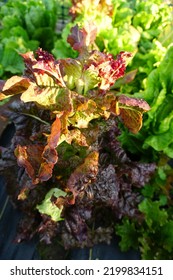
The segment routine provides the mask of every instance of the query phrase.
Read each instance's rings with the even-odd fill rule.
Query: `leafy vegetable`
[[[83,120],[83,114],[89,116],[88,111],[90,103],[92,116],[83,127],[87,126],[89,121],[103,115],[109,117],[110,113],[119,114],[126,123],[126,116],[127,112],[136,112],[130,114],[132,119],[132,125],[128,124],[128,128],[135,132],[139,130],[141,126],[142,117],[142,113],[149,110],[149,106],[145,103],[132,98],[119,97],[112,93],[104,97],[105,93],[109,90],[112,84],[119,78],[124,75],[126,59],[131,54],[122,52],[118,55],[116,61],[111,55],[95,51],[88,51],[88,47],[93,41],[96,34],[91,25],[86,28],[91,28],[92,36],[89,37],[88,33],[85,28],[78,30],[78,27],[72,28],[72,34],[69,38],[73,47],[78,49],[80,54],[77,59],[67,59],[56,61],[53,56],[40,49],[37,52],[37,58],[30,52],[23,55],[26,67],[26,75],[31,79],[16,77],[11,78],[4,84],[0,98],[3,99],[14,94],[19,94],[23,90],[21,98],[24,102],[29,102],[33,101],[44,108],[60,114],[60,119],[67,127],[67,113],[62,115],[64,105],[68,107],[69,122],[74,125],[74,117],[76,123],[76,111],[79,111],[80,116]],[[85,104],[85,108],[79,108],[78,102]],[[78,122],[77,127],[81,127],[79,121],[79,117],[77,114]],[[87,97],[80,98],[81,93]],[[139,121],[139,128],[135,125]]]
[[[51,133],[48,137],[47,145],[45,146],[40,145],[36,144],[33,145],[23,146],[18,145],[14,152],[16,157],[17,157],[17,161],[18,165],[25,168],[26,172],[31,179],[33,184],[38,184],[39,182],[46,181],[52,176],[52,170],[58,159],[58,157],[56,149],[55,149],[58,143],[59,138],[60,134],[60,120],[57,118],[52,125],[51,129]]]
[[[159,67],[151,72],[146,81],[146,88],[142,93],[142,91],[134,96],[144,98],[150,104],[151,110],[145,115],[145,119],[144,124],[142,129],[135,140],[135,136],[128,135],[127,137],[125,136],[126,132],[120,137],[124,146],[125,146],[134,153],[138,153],[139,150],[143,151],[143,153],[148,153],[148,158],[151,153],[151,147],[153,150],[153,155],[161,152],[171,158],[173,157],[172,142],[172,121],[173,117],[172,110],[172,76],[173,54],[173,46],[170,46],[167,51],[165,56]]]
[[[171,259],[173,250],[172,243],[173,234],[172,231],[172,176],[172,170],[167,164],[165,165],[164,161],[159,163],[159,169],[150,183],[145,186],[142,192],[145,197],[139,205],[139,209],[144,218],[131,220],[123,219],[122,223],[116,226],[116,230],[117,234],[121,236],[120,246],[122,250],[127,250],[131,247],[140,248],[141,255],[142,259]],[[166,177],[161,176],[161,169],[166,176]]]
[[[72,6],[70,9],[70,13],[72,16],[73,26],[77,23],[83,26],[89,21],[94,22],[97,27],[97,34],[96,43],[100,51],[106,51],[114,55],[124,50],[128,52],[132,52],[134,56],[127,69],[129,72],[138,70],[134,81],[127,85],[121,85],[120,92],[127,93],[133,93],[144,88],[145,79],[151,71],[157,67],[164,56],[169,42],[166,38],[172,36],[170,31],[172,26],[171,9],[169,5],[161,0],[145,1],[134,0],[128,1],[121,0],[117,1],[92,1],[82,0],[80,1],[72,1]],[[57,41],[62,44],[67,38],[67,34],[72,25],[71,21],[64,27],[62,38]],[[63,47],[67,50],[63,50],[65,57],[68,57],[69,46],[63,43]],[[56,51],[53,52],[58,55]],[[119,86],[115,84],[116,87]]]
[[[32,0],[23,1],[17,0],[10,0],[6,2],[8,3],[3,3],[1,7],[0,17],[2,28],[1,26],[0,35],[1,40],[0,47],[0,76],[4,78],[4,79],[8,77],[12,74],[22,74],[24,67],[23,62],[18,53],[26,53],[27,51],[36,50],[40,46],[49,51],[54,48],[54,41],[57,37],[56,31],[55,29],[56,27],[58,7],[58,2],[54,0],[49,0],[51,1],[44,0],[36,2]]]
[[[77,25],[72,28],[68,40],[73,48],[79,52],[78,57],[57,60],[49,53],[39,48],[36,53],[30,52],[22,55],[25,65],[24,76],[14,76],[2,83],[0,97],[2,101],[12,96],[18,98],[5,113],[15,125],[15,132],[9,148],[1,147],[0,160],[0,170],[7,178],[7,187],[15,203],[25,214],[20,224],[16,240],[20,242],[25,239],[30,239],[37,233],[41,240],[48,244],[57,238],[66,250],[75,247],[91,246],[102,241],[109,242],[114,229],[114,224],[124,217],[136,218],[141,215],[137,207],[142,197],[137,190],[144,186],[149,181],[155,170],[155,164],[138,162],[129,158],[117,139],[120,132],[117,123],[119,117],[129,130],[135,133],[141,128],[143,113],[149,111],[149,105],[143,100],[122,95],[110,90],[113,83],[125,74],[126,61],[131,55],[127,52],[122,52],[115,58],[109,54],[93,49],[96,32],[95,27],[90,24],[80,29]],[[30,221],[29,226],[25,224]]]
[[[67,194],[61,190],[57,188],[53,188],[47,193],[45,198],[42,203],[43,204],[37,205],[37,209],[38,209],[40,213],[45,214],[51,216],[52,220],[56,222],[60,221],[62,220],[61,216],[62,208],[60,208],[60,209],[51,202],[51,198],[53,194],[56,198],[63,196]]]

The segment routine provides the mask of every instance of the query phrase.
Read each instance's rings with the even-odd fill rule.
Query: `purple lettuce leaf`
[[[96,38],[97,30],[96,26],[92,23],[89,23],[84,27],[80,29],[79,29],[78,25],[75,25],[75,26],[71,28],[71,34],[68,36],[67,41],[71,46],[73,49],[77,51],[81,54],[83,54],[87,52],[89,48],[94,42]]]
[[[12,77],[6,81],[1,81],[0,88],[0,101],[5,99],[14,95],[17,95],[21,93],[27,89],[29,87],[30,83],[29,79],[26,77],[12,76],[14,77]]]
[[[99,161],[97,164],[97,173],[89,173],[86,162],[85,162],[77,167],[67,181],[67,185],[70,190],[75,196],[74,205],[68,206],[64,211],[64,216],[65,220],[62,224],[62,238],[65,246],[69,249],[71,241],[71,246],[91,246],[95,243],[99,242],[100,238],[104,241],[110,240],[107,235],[104,239],[103,235],[94,241],[94,236],[100,227],[103,231],[107,229],[109,231],[114,220],[114,224],[125,216],[130,218],[141,219],[143,218],[138,209],[138,205],[142,198],[141,193],[136,191],[142,187],[148,182],[155,171],[155,164],[138,163],[130,159],[122,148],[117,138],[120,133],[114,121],[108,121],[107,126],[107,130],[100,137],[98,133],[99,153]],[[92,227],[92,239],[91,236],[91,225]],[[93,229],[93,222],[95,226]]]
[[[72,192],[75,198],[78,193],[78,192],[82,191],[80,190],[82,184],[82,189],[86,188],[87,186],[90,182],[95,180],[98,170],[98,153],[95,151],[93,151],[86,157],[84,163],[78,166],[70,176],[67,182],[67,184],[66,188]]]
[[[143,113],[149,111],[150,107],[147,102],[141,99],[133,98],[124,95],[120,95],[118,99],[118,107],[120,116],[122,120],[125,125],[131,132],[136,133],[141,129],[142,125],[142,121]]]
[[[23,188],[30,189],[34,188],[34,186],[31,178],[35,171],[32,165],[32,160],[39,167],[39,155],[44,148],[47,144],[47,140],[45,135],[50,135],[51,127],[52,126],[48,123],[51,122],[50,112],[43,110],[37,108],[33,103],[29,103],[25,104],[17,100],[18,101],[13,101],[9,108],[4,111],[3,115],[9,118],[9,121],[13,122],[15,127],[15,131],[14,135],[11,140],[10,145],[6,148],[1,146],[0,161],[0,171],[2,175],[6,177],[7,187],[9,193],[16,198],[19,194],[20,197],[20,192]],[[31,177],[29,177],[27,172],[25,172],[24,165],[19,166],[17,163],[17,159],[14,154],[14,152],[17,147],[20,147],[21,152],[25,152],[30,151],[31,166]],[[57,140],[56,135],[55,137],[55,143]],[[32,158],[33,152],[35,152],[34,156]]]
[[[95,51],[92,51],[85,66],[84,65],[85,69],[90,69],[98,74],[100,81],[98,85],[100,91],[104,93],[109,90],[111,86],[113,86],[117,79],[118,79],[124,76],[126,68],[127,60],[132,56],[131,53],[127,52],[120,52],[114,60],[113,56],[110,54],[108,54],[97,51],[93,50]]]
[[[59,62],[55,60],[53,56],[46,51],[45,51],[40,48],[36,51],[36,58],[33,53],[34,52],[30,52],[20,55],[23,57],[25,65],[25,76],[27,76],[33,82],[41,86],[45,85],[46,87],[47,80],[46,82],[46,78],[50,77],[49,81],[53,82],[59,86],[64,88],[64,82],[61,75]]]
[[[17,162],[20,167],[24,167],[26,172],[31,179],[33,184],[37,184],[41,182],[49,180],[52,176],[52,174],[53,168],[56,163],[58,159],[58,157],[56,149],[60,135],[60,131],[61,127],[59,118],[57,118],[54,122],[51,127],[51,132],[49,136],[47,138],[47,143],[45,146],[40,144],[35,144],[24,146],[22,146],[18,145],[15,150],[14,152],[16,157],[17,157]]]

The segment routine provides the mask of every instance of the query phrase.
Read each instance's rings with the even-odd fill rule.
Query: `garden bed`
[[[49,27],[53,27],[54,34],[49,51],[40,48],[26,53],[23,48],[21,56],[15,53],[15,59],[7,60],[2,57],[1,72],[4,79],[1,83],[0,103],[1,117],[0,173],[6,178],[1,183],[2,210],[1,214],[3,238],[8,231],[7,243],[2,244],[2,257],[15,258],[15,251],[29,244],[31,250],[25,258],[72,259],[78,258],[97,259],[111,258],[172,259],[173,222],[172,218],[173,208],[172,198],[173,194],[173,173],[169,163],[173,157],[173,113],[172,102],[173,84],[172,80],[173,58],[171,5],[164,4],[161,0],[145,1],[98,1],[97,9],[89,6],[90,0],[73,1],[70,11],[71,21],[66,24],[61,33],[54,29],[56,21],[55,14],[53,23],[48,17]],[[32,14],[38,12],[46,17],[45,7],[49,2],[41,1],[38,7],[27,7],[22,3],[19,10],[24,9],[27,14],[23,19],[30,33]],[[8,24],[8,16],[2,20],[2,35],[7,34]],[[16,243],[10,248],[8,241],[13,238],[18,218],[19,222],[15,239]],[[4,222],[9,214],[14,215],[14,224],[8,225]],[[10,63],[14,63],[20,56],[20,67],[15,69]],[[3,44],[7,40],[8,44],[12,38],[2,40],[3,55],[7,54]],[[41,30],[46,26],[38,27],[42,21],[32,23]],[[3,6],[2,13],[8,14],[8,6]],[[13,32],[18,39],[18,29],[12,28]],[[13,53],[15,47],[10,47],[8,55]],[[52,1],[49,5],[50,11],[55,11],[50,7],[56,3]],[[13,6],[15,1],[10,0],[8,4]],[[11,101],[2,106],[9,97]],[[27,37],[22,32],[22,40]],[[119,245],[122,252],[117,251]],[[44,42],[47,47],[50,42]],[[16,253],[16,259],[21,255]],[[19,73],[24,68],[23,74]]]

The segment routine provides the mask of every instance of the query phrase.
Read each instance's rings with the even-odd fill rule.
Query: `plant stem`
[[[93,250],[91,247],[89,250],[89,260],[92,260]]]
[[[33,118],[47,125],[51,125],[49,123],[43,120],[38,117],[28,113],[22,113],[22,114]]]
[[[0,221],[2,217],[6,208],[8,201],[9,201],[9,197],[7,197],[5,201],[4,205],[0,214]]]

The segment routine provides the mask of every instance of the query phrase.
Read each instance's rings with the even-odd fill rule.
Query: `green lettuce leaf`
[[[172,252],[173,248],[173,233],[172,235],[173,229],[173,221],[169,220],[171,221],[169,221],[164,225],[165,226],[161,228],[161,233],[162,237],[163,247],[165,249],[170,253]]]
[[[148,145],[153,147],[156,151],[162,151],[166,154],[171,157],[173,156],[172,146],[173,142],[172,139],[173,121],[172,104],[173,100],[172,95],[173,77],[172,79],[173,56],[173,45],[168,50],[166,55],[164,59],[161,63],[157,70],[149,75],[148,80],[146,91],[148,97],[148,92],[150,91],[149,95],[150,97],[149,101],[151,104],[151,109],[148,113],[148,117],[144,126],[149,129],[152,129],[149,135],[144,144],[144,149]],[[150,99],[153,95],[153,100]]]
[[[54,204],[53,204],[51,200],[52,196],[57,197],[55,198],[64,197],[66,196],[66,193],[63,191],[57,188],[51,188],[53,189],[49,190],[41,204],[37,205],[36,207],[38,211],[42,214],[45,214],[51,217],[52,220],[56,222],[63,220],[63,217],[62,219],[61,214],[63,209],[63,205],[62,205],[59,207],[58,207]]]
[[[172,136],[173,130],[173,112],[172,108],[173,100],[172,92],[173,84],[172,70],[173,64],[173,46],[170,45],[164,58],[161,62],[157,69],[155,69],[151,72],[146,80],[145,90],[133,95],[137,98],[142,98],[146,100],[150,106],[150,110],[146,113],[144,117],[143,126],[140,132],[135,136],[130,135],[125,132],[120,136],[123,143],[127,148],[134,153],[139,154],[145,156],[144,154],[146,153],[146,159],[153,156],[155,161],[157,160],[160,152],[171,158],[173,157],[173,140]]]
[[[129,221],[128,219],[124,219],[122,223],[123,224],[116,225],[115,230],[116,230],[116,234],[120,236],[121,237],[121,241],[119,243],[120,247],[122,251],[126,251],[132,248],[137,249],[138,247],[137,231],[134,223]]]
[[[150,199],[146,198],[140,203],[139,208],[139,209],[145,216],[145,220],[149,228],[151,229],[154,227],[158,227],[163,225],[166,223],[168,216],[168,214],[166,210],[165,209],[161,209],[161,206],[160,201],[151,201]]]

